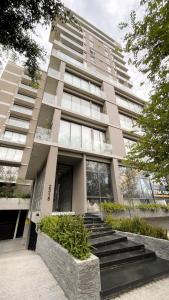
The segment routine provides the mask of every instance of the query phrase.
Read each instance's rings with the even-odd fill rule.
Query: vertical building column
[[[46,167],[44,182],[43,186],[44,186],[41,203],[41,216],[43,217],[51,214],[52,213],[53,205],[53,199],[55,184],[55,179],[57,162],[58,148],[54,146],[51,146],[49,152],[47,160]]]
[[[72,202],[72,211],[73,211],[77,214],[85,214],[83,213],[87,212],[87,206],[86,179],[86,156],[84,155],[82,160],[81,160],[74,166],[73,173],[73,183]]]
[[[123,198],[120,188],[120,175],[119,171],[118,160],[113,158],[111,164],[112,181],[113,192],[114,196],[114,201],[117,202],[121,203],[123,202]]]

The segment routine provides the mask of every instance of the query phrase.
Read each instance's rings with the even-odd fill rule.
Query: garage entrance
[[[27,210],[1,210],[0,213],[0,240],[15,239],[23,236],[24,227],[25,225],[25,221],[27,213]]]

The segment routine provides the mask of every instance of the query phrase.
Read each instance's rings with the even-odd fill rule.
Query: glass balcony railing
[[[49,76],[55,79],[59,79],[60,75],[60,72],[52,68],[49,68],[48,71],[48,76]]]
[[[60,144],[65,147],[69,147],[75,149],[85,151],[96,153],[98,153],[110,155],[112,154],[112,145],[107,143],[94,142],[90,142],[87,144],[78,145],[78,144],[75,139],[71,141],[60,141]]]
[[[13,132],[7,131],[5,133],[0,135],[0,140],[8,142],[16,143],[24,145],[26,142],[26,135]]]
[[[69,63],[70,62],[72,64],[79,65],[77,66],[83,67],[83,63],[82,63],[79,61],[65,54],[58,50],[54,49],[52,51],[52,55],[60,58],[64,60]]]
[[[8,161],[20,163],[22,159],[23,151],[18,149],[4,147],[0,147],[0,160],[3,161]]]
[[[29,129],[29,123],[30,122],[19,119],[11,117],[8,121],[7,124],[18,127],[26,129]]]
[[[43,101],[43,103],[54,106],[58,105],[57,104],[57,100],[56,95],[53,95],[46,92],[44,92]]]
[[[0,182],[16,182],[18,175],[19,168],[17,167],[5,166],[1,165],[0,168]]]
[[[12,110],[16,112],[22,113],[30,116],[32,115],[32,110],[31,109],[16,105],[13,105]]]
[[[109,123],[109,119],[108,115],[105,114],[93,109],[88,109],[88,107],[85,107],[87,106],[81,104],[79,107],[77,104],[76,109],[76,110],[70,107],[70,105],[66,105],[66,102],[62,102],[61,106],[64,110],[64,107],[66,110],[70,110],[70,111],[87,117],[90,118],[106,123]]]
[[[40,127],[38,126],[36,130],[35,136],[35,140],[36,139],[44,141],[50,141],[52,140],[51,129],[43,128],[45,127]]]

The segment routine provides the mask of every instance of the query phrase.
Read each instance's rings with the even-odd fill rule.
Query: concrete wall
[[[68,251],[61,246],[46,235],[39,232],[37,241],[36,252],[40,255],[59,284],[68,298],[70,300],[99,300],[101,287],[100,282],[100,277],[99,260],[96,256],[92,255],[89,259],[81,261],[75,258],[67,252]]]
[[[82,214],[87,211],[86,189],[86,161],[84,157],[80,162],[75,165],[73,169],[73,184],[72,203],[72,211],[73,211],[78,214]]]

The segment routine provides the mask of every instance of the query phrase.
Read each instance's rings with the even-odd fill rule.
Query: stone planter
[[[167,240],[160,239],[147,236],[145,236],[133,233],[118,231],[116,231],[119,235],[126,236],[128,239],[133,241],[134,242],[144,244],[146,248],[152,250],[156,252],[157,256],[164,259],[169,260],[169,241]]]
[[[69,300],[99,300],[101,287],[100,278],[99,259],[95,256],[91,254],[91,257],[87,259],[82,261],[73,257],[67,250],[60,245],[45,234],[39,232],[37,242],[36,251],[42,258],[48,267],[52,274],[59,284],[63,290],[65,294]]]

